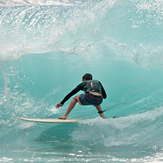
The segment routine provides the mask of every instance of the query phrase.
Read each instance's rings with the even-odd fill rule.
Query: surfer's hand
[[[60,103],[59,102],[56,106],[57,109],[62,106],[64,105]]]

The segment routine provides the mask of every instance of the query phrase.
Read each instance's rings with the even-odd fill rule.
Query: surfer
[[[85,92],[85,94],[81,94],[74,97],[69,105],[69,106],[64,116],[59,117],[59,119],[66,119],[69,114],[76,104],[78,101],[80,105],[91,105],[95,106],[98,111],[98,112],[102,118],[106,118],[104,115],[100,104],[101,104],[104,98],[105,100],[107,96],[105,90],[102,85],[100,81],[94,80],[92,80],[92,75],[88,73],[86,73],[82,78],[82,83],[81,83],[74,89],[68,94],[65,97],[61,102],[56,105],[56,107],[57,109],[63,105],[69,98],[81,90]]]

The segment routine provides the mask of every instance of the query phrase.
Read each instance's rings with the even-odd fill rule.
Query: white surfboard
[[[32,119],[28,118],[18,117],[13,114],[12,116],[17,119],[23,120],[26,121],[33,122],[48,123],[76,123],[80,121],[84,120],[86,119],[80,119],[82,118],[78,119],[68,119],[64,120],[60,119]]]

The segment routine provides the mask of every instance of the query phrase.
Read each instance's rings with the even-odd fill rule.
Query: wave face
[[[65,162],[63,161],[78,162],[163,162],[163,143],[162,139],[163,129],[163,47],[162,40],[163,36],[162,11],[163,2],[159,0],[144,1],[138,0],[96,0],[81,1],[63,0],[57,1],[49,0],[45,1],[25,0],[21,1],[15,0],[6,1],[0,0],[0,125],[1,129],[0,136],[0,162]],[[14,119],[12,116],[13,113],[18,116],[32,118],[56,118],[64,114],[70,101],[67,101],[61,109],[57,110],[54,106],[62,100],[65,95],[81,82],[81,77],[87,72],[92,73],[94,78],[101,81],[107,93],[108,97],[102,104],[102,108],[107,110],[105,114],[110,120],[104,120],[99,118],[97,112],[93,107],[77,105],[68,118],[95,118],[92,120],[87,120],[74,124],[51,124],[29,123]],[[115,116],[120,118],[110,118]]]

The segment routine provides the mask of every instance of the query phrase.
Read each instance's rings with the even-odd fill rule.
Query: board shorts
[[[101,104],[103,100],[103,97],[101,96],[97,96],[90,93],[86,93],[88,94],[81,94],[78,99],[80,105],[92,105],[97,106]]]

